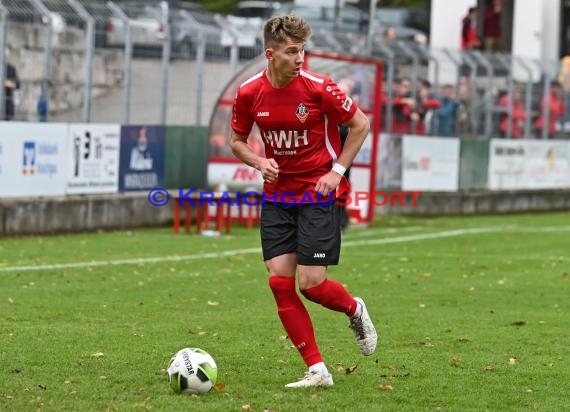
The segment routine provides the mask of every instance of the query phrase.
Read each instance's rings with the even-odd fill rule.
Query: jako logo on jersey
[[[309,111],[307,107],[302,103],[300,103],[296,110],[296,113],[295,113],[300,122],[303,123],[305,122],[309,115]]]
[[[342,106],[344,110],[348,112],[351,108],[353,103],[352,99],[350,97],[346,96],[346,98],[343,103]]]
[[[326,254],[325,253],[321,253],[315,252],[313,258],[325,258],[326,256]]]
[[[302,130],[304,131],[293,130],[265,131],[261,131],[262,136],[265,142],[273,148],[289,148],[293,147],[297,148],[301,146],[308,146],[308,130]]]
[[[267,111],[263,112],[261,111],[257,113],[257,117],[269,117],[270,113]]]

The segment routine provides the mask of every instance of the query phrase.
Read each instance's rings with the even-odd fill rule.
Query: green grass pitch
[[[331,268],[329,276],[342,282],[353,295],[364,297],[380,336],[376,355],[361,357],[345,316],[308,303],[322,353],[336,383],[329,389],[287,390],[283,385],[303,376],[305,366],[283,331],[276,312],[259,249],[258,230],[235,229],[231,236],[208,238],[191,235],[173,236],[168,229],[0,239],[0,410],[27,411],[135,411],[139,410],[254,411],[285,411],[570,410],[570,213],[462,218],[422,218],[382,217],[371,229],[351,228],[344,237],[340,266]],[[165,370],[172,353],[186,346],[203,348],[218,361],[218,388],[202,396],[177,395],[169,388]]]

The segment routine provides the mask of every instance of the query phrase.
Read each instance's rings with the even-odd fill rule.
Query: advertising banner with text
[[[36,123],[2,122],[0,126],[0,197],[21,197],[60,196],[65,194],[66,176],[66,154],[68,138],[68,124],[52,123]]]
[[[67,167],[67,185],[66,190],[68,194],[114,193],[118,191],[119,152],[120,148],[120,132],[121,126],[117,124],[70,124],[69,129],[69,147]]]
[[[460,140],[456,138],[442,137],[407,136],[403,136],[402,152],[402,190],[406,191],[419,190],[424,191],[453,192],[458,190],[459,178],[459,166]]]
[[[507,140],[493,139],[490,146],[489,169],[488,181],[490,190],[558,189],[570,187],[570,142],[558,140]]]

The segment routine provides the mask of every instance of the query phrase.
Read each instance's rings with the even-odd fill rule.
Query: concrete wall
[[[85,78],[84,61],[85,41],[84,32],[74,27],[67,27],[64,32],[54,34],[51,67],[49,98],[49,109],[51,115],[82,107]],[[16,68],[21,82],[20,97],[16,110],[16,119],[21,120],[37,120],[37,105],[41,92],[41,87],[44,76],[44,41],[45,29],[42,25],[34,24],[10,24],[8,35],[8,44],[10,48],[8,59]],[[123,52],[118,49],[95,49],[92,67],[92,99],[105,95],[120,85],[123,77]]]
[[[5,200],[0,201],[0,236],[59,233],[64,232],[95,231],[101,229],[121,229],[143,227],[169,226],[172,222],[172,205],[161,207],[154,207],[149,204],[146,193],[129,193],[130,194],[84,196],[57,198]],[[496,214],[522,212],[570,211],[570,189],[565,191],[491,192],[445,194],[441,193],[426,193],[419,196],[417,207],[411,207],[411,197],[405,201],[409,206],[388,206],[376,208],[376,213],[384,214],[425,215],[457,215]]]
[[[412,199],[410,195],[406,200],[406,206],[397,205],[392,206],[388,205],[381,207],[376,207],[376,213],[385,214],[389,213],[411,215],[466,215],[534,212],[557,211],[570,211],[570,190],[554,190],[532,191],[491,192],[487,191],[456,193],[432,193],[426,192],[418,196],[417,206],[412,206]]]
[[[11,235],[43,234],[65,232],[94,231],[100,229],[120,229],[140,227],[165,226],[172,222],[172,206],[154,207],[148,201],[146,193],[121,194],[90,196],[73,196],[57,198],[2,200],[0,204],[0,236]]]

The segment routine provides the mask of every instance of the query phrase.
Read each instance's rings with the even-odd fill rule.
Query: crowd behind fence
[[[4,85],[0,92],[0,117],[7,120],[41,121],[103,122],[206,125],[221,93],[234,76],[253,59],[263,59],[260,41],[246,47],[238,43],[240,33],[224,28],[233,40],[228,43],[220,38],[225,16],[204,14],[191,9],[169,7],[167,2],[116,3],[93,0],[0,0],[0,75]],[[308,47],[330,51],[377,57],[384,61],[384,108],[382,127],[386,132],[465,137],[550,138],[570,136],[570,73],[560,69],[560,62],[537,61],[500,53],[489,54],[478,51],[441,50],[411,42],[388,40],[377,35],[370,44],[363,36],[349,33],[333,33],[316,30]]]

